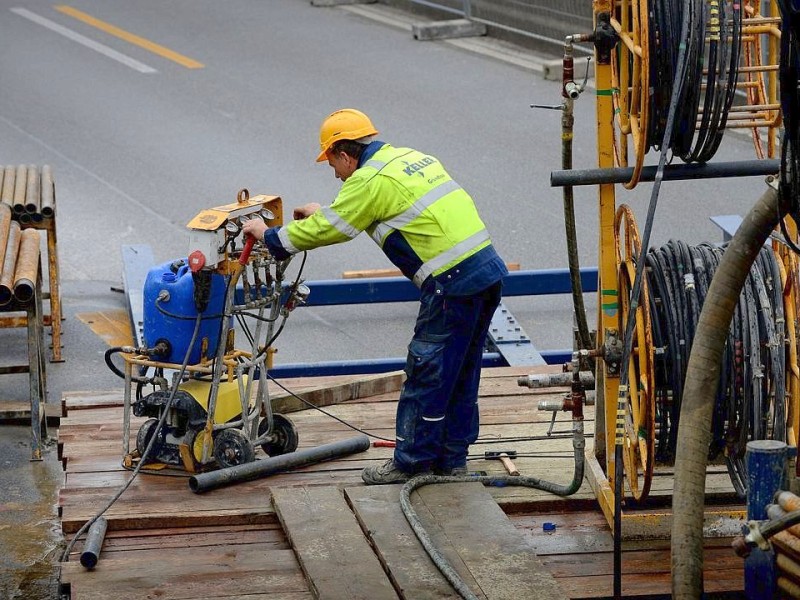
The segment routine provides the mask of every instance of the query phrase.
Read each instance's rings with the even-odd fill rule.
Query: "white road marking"
[[[109,47],[84,36],[68,28],[21,7],[17,7],[9,9],[14,13],[35,23],[47,28],[112,59],[117,61],[141,73],[148,74],[157,72],[157,70]]]

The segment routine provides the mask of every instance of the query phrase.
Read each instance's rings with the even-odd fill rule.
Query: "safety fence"
[[[517,35],[560,48],[563,44],[566,35],[588,32],[592,31],[593,17],[591,2],[584,0],[561,0],[557,2],[549,0],[388,0],[392,4],[404,4],[420,6],[452,17],[463,17]]]

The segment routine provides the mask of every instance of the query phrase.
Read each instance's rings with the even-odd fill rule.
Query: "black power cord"
[[[188,364],[191,353],[200,328],[201,320],[201,315],[197,314],[194,330],[185,356],[178,375],[171,390],[168,400],[165,405],[153,435],[151,435],[146,447],[141,456],[139,462],[129,478],[110,499],[103,508],[99,511],[78,530],[67,545],[61,557],[61,562],[68,562],[70,553],[81,537],[123,494],[130,486],[139,473],[154,445],[157,438],[157,433],[164,424]]]

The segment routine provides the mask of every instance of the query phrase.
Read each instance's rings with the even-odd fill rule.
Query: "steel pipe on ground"
[[[10,226],[5,252],[4,260],[0,272],[0,307],[4,306],[10,303],[13,298],[13,284],[21,233],[19,222],[13,221]]]
[[[98,561],[107,529],[107,520],[103,517],[99,517],[92,525],[88,531],[83,550],[80,557],[80,562],[82,566],[89,570],[93,570]]]
[[[13,284],[13,296],[20,304],[26,304],[33,300],[38,271],[40,247],[39,233],[34,229],[27,229],[22,231]]]
[[[244,464],[192,476],[189,480],[190,489],[196,493],[200,493],[235,483],[262,478],[273,474],[343,456],[365,451],[371,446],[368,436],[357,436],[312,448],[305,449]]]

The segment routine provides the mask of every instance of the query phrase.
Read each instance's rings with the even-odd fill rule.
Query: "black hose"
[[[575,465],[572,480],[568,485],[557,484],[533,477],[525,476],[448,476],[422,475],[414,477],[403,485],[400,495],[400,503],[403,513],[416,536],[438,569],[464,600],[479,600],[436,547],[422,525],[420,520],[411,503],[410,496],[412,492],[428,484],[478,482],[486,486],[519,486],[542,490],[562,497],[571,495],[578,491],[583,481],[585,462],[585,441],[582,421],[577,420],[573,422],[573,444]]]
[[[100,511],[99,511],[78,530],[67,545],[61,557],[61,562],[68,562],[70,552],[80,538],[123,494],[127,490],[139,473],[153,447],[158,436],[154,433],[149,440],[136,467],[133,471],[131,476],[118,490]],[[193,333],[185,356],[179,372],[154,432],[157,432],[163,426],[188,364],[192,348],[199,332],[201,321],[201,314],[197,314]]]
[[[113,354],[121,353],[125,352],[125,348],[121,346],[118,346],[107,349],[104,354],[104,359],[106,364],[111,371],[120,378],[125,379],[125,374],[113,363],[112,358]]]

